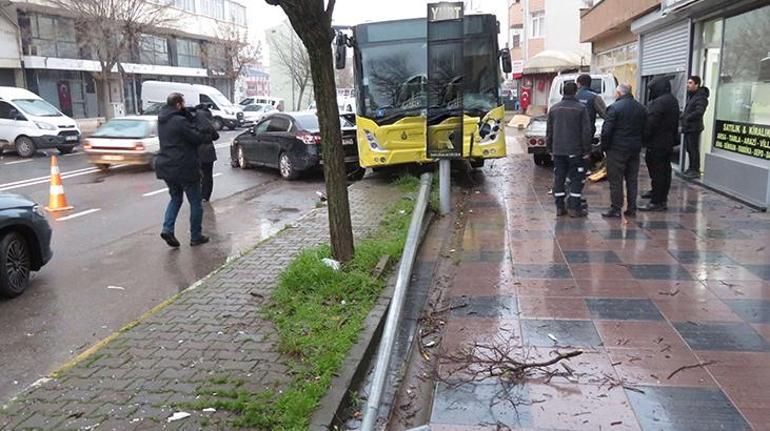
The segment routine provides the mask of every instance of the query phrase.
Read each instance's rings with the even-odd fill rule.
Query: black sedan
[[[14,194],[0,193],[0,296],[9,298],[18,296],[25,290],[29,282],[31,272],[40,270],[52,257],[52,251],[50,246],[52,231],[39,206],[26,198]]]
[[[238,136],[231,144],[231,163],[233,167],[248,168],[254,166],[264,166],[278,169],[282,177],[289,180],[297,179],[303,172],[315,169],[322,165],[321,152],[321,136],[317,117],[314,112],[300,112],[296,113],[274,113],[266,116],[247,131]],[[346,169],[350,179],[361,179],[366,171],[358,165],[358,154],[355,125],[348,119],[340,117],[342,132]]]

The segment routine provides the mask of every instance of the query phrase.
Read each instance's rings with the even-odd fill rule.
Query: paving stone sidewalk
[[[589,215],[586,219],[557,218],[551,194],[552,170],[534,166],[530,156],[516,153],[484,170],[483,180],[470,197],[461,258],[451,292],[454,307],[447,322],[443,347],[452,352],[476,342],[488,345],[509,342],[520,359],[531,361],[551,359],[557,350],[562,353],[577,349],[586,352],[553,368],[559,375],[538,374],[505,392],[499,381],[491,379],[458,385],[440,383],[436,389],[431,421],[432,431],[523,429],[530,430],[770,430],[770,217],[716,193],[675,178],[666,213],[641,213],[635,218],[607,221],[600,216],[609,203],[607,182],[588,185]],[[452,383],[460,383],[462,374],[449,375],[458,364],[443,364],[439,372]],[[640,190],[650,187],[645,167],[640,170]]]
[[[314,210],[284,230],[211,276],[196,288],[183,292],[177,300],[118,336],[86,359],[61,375],[26,392],[0,411],[0,429],[16,430],[31,429],[74,430],[226,429],[230,417],[228,412],[205,413],[187,410],[193,416],[169,424],[166,419],[183,405],[194,401],[201,386],[214,387],[223,391],[235,388],[230,384],[213,384],[223,377],[230,382],[243,381],[241,388],[257,393],[271,387],[279,387],[285,380],[286,367],[276,348],[277,336],[272,324],[262,319],[258,310],[269,298],[280,273],[300,250],[328,241],[327,209]],[[359,238],[378,226],[382,216],[403,194],[380,178],[359,181],[349,188],[354,234]]]

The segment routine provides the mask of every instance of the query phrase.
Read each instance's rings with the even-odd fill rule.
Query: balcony
[[[660,6],[660,0],[606,0],[597,4],[592,8],[583,13],[581,20],[581,42],[591,42],[606,35],[621,31],[629,28],[631,21]]]

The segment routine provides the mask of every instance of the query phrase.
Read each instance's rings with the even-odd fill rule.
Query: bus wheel
[[[484,159],[471,159],[470,162],[470,166],[474,169],[480,169],[484,167],[485,161]]]

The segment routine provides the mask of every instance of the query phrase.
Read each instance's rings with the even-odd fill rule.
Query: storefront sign
[[[770,160],[770,125],[762,125],[716,120],[716,134],[714,147],[724,150],[765,160]]]

